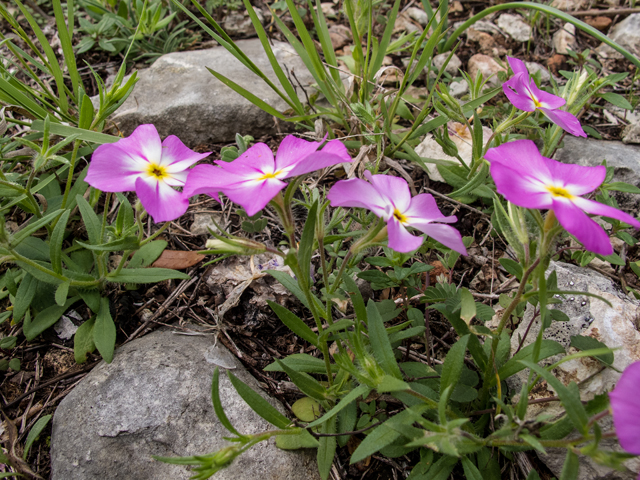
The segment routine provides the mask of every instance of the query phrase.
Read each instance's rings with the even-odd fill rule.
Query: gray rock
[[[575,36],[575,25],[568,23],[566,23],[563,28],[554,33],[553,39],[553,43],[556,53],[564,55],[567,55],[570,50],[574,52],[577,48],[577,42]]]
[[[490,56],[482,54],[475,54],[468,60],[468,72],[472,80],[475,80],[478,72],[481,72],[484,80],[489,79],[488,83],[496,86],[501,83],[498,77],[498,72],[502,71],[506,72],[506,69],[499,64]]]
[[[194,235],[206,235],[210,236],[209,228],[218,234],[219,230],[214,223],[220,224],[222,217],[221,213],[196,213],[192,224],[190,227],[190,232]]]
[[[406,10],[406,14],[413,20],[420,24],[420,25],[424,27],[429,23],[429,18],[426,12],[421,8],[415,7],[411,7]]]
[[[640,56],[640,14],[636,13],[629,16],[618,24],[609,32],[608,37],[637,56]],[[623,58],[622,54],[619,53],[607,45],[603,43],[595,50],[601,55],[606,58]]]
[[[496,20],[496,25],[510,36],[510,37],[519,42],[526,42],[532,39],[532,28],[523,20],[521,16],[512,14],[504,13]]]
[[[451,82],[449,86],[449,91],[451,95],[455,98],[461,97],[469,92],[469,88],[468,83],[464,80],[457,82]]]
[[[597,295],[609,302],[611,307],[601,299],[577,294],[564,296],[561,304],[550,306],[565,313],[570,319],[566,322],[554,322],[544,333],[544,338],[560,342],[570,354],[575,351],[570,345],[570,337],[575,335],[590,336],[613,348],[619,348],[614,355],[614,367],[621,371],[635,361],[640,360],[640,334],[637,323],[640,313],[640,302],[631,299],[623,293],[606,277],[592,270],[559,262],[552,262],[547,273],[556,270],[559,289],[586,292]],[[582,400],[589,400],[612,389],[621,375],[612,369],[602,369],[601,363],[589,358],[581,358],[562,363],[553,373],[566,385],[573,381],[579,384]],[[628,471],[618,472],[597,464],[587,457],[581,457],[579,478],[593,480],[634,480],[640,468],[640,460],[634,459],[625,463]],[[532,322],[533,309],[530,305],[512,337],[511,351],[515,353],[522,338],[531,323],[529,332],[523,343],[523,347],[534,342],[540,329],[539,317]],[[567,450],[549,448],[547,456],[539,456],[559,478]],[[531,405],[528,410],[527,418],[534,418],[541,413],[555,418],[563,413],[563,408],[556,402],[547,404]],[[506,380],[512,392],[519,392],[523,381],[527,379],[527,370]],[[552,387],[544,383],[532,391],[532,397],[544,397],[556,395]],[[605,449],[621,450],[617,441],[607,440],[602,444]],[[604,432],[611,429],[610,417],[601,425]],[[551,357],[542,362],[547,365],[556,362],[560,357]]]
[[[533,75],[540,71],[540,79],[542,83],[548,83],[551,77],[549,71],[542,65],[536,62],[524,62],[530,74]]]
[[[572,163],[580,165],[593,166],[600,165],[605,158],[608,166],[614,167],[614,174],[613,181],[622,181],[640,187],[640,146],[626,145],[620,142],[580,138],[567,135],[564,138],[564,147],[556,152],[555,158],[565,163]],[[617,192],[613,192],[621,208],[635,214],[640,204],[640,195]]]
[[[235,12],[231,11],[225,17],[223,23],[223,27],[226,33],[235,38],[240,37],[253,37],[257,35],[254,27],[249,16],[246,12]],[[264,17],[261,10],[253,7],[256,14],[261,24],[264,24]]]
[[[622,142],[626,144],[640,144],[640,123],[633,123],[624,128],[622,135]]]
[[[139,72],[139,80],[129,98],[112,117],[122,132],[127,136],[140,124],[153,123],[162,137],[172,134],[176,135],[186,144],[192,146],[202,143],[213,143],[234,141],[236,133],[250,134],[257,138],[262,135],[276,132],[274,121],[271,116],[220,82],[208,71],[208,67],[231,79],[279,111],[285,110],[290,107],[263,81],[245,67],[222,46],[206,50],[170,53],[161,57],[149,68]],[[300,58],[289,44],[274,41],[273,51],[279,63],[294,73],[305,89],[309,89],[313,79]],[[259,39],[236,41],[240,48],[275,84],[279,84]],[[299,98],[304,99],[304,93],[298,87]]]
[[[445,70],[448,73],[453,76],[458,76],[458,71],[462,66],[462,62],[459,57],[455,54],[453,54]],[[432,63],[436,71],[439,71],[444,64],[450,53],[442,53],[444,54],[439,54],[434,57]],[[436,77],[436,73],[432,71],[431,75],[434,79]]]
[[[80,480],[133,479],[138,480],[187,479],[193,474],[183,466],[166,464],[155,460],[150,456],[185,456],[212,452],[231,444],[221,438],[230,434],[218,421],[211,403],[211,378],[216,365],[235,368],[232,373],[260,393],[257,382],[230,353],[214,343],[211,335],[181,335],[165,330],[152,333],[119,348],[111,364],[102,363],[92,370],[61,403],[54,415],[51,454],[53,480]],[[238,458],[232,465],[216,474],[216,479],[236,480],[271,479],[303,480],[320,478],[311,452],[279,451],[272,441],[261,443]],[[272,428],[245,404],[222,371],[220,378],[220,395],[226,414],[240,432],[255,433]],[[281,410],[274,400],[266,399]]]

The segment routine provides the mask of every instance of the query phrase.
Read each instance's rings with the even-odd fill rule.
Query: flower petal
[[[514,74],[522,73],[528,77],[529,75],[528,69],[526,67],[525,63],[519,59],[512,57],[507,56],[507,60]]]
[[[602,166],[597,166],[593,167],[562,163],[555,160],[544,157],[542,157],[551,174],[555,182],[554,185],[565,188],[573,195],[583,195],[591,192],[601,185],[606,176],[606,167]]]
[[[465,247],[460,232],[455,228],[451,226],[426,222],[421,222],[413,223],[412,221],[411,225],[423,232],[428,236],[434,239],[447,247],[464,255],[468,255]]]
[[[132,155],[140,156],[150,162],[158,164],[160,162],[162,154],[162,146],[160,138],[156,128],[153,124],[144,124],[136,128],[129,137],[118,142],[119,143],[123,140],[127,140],[127,147],[131,149]]]
[[[613,391],[609,393],[614,425],[620,444],[625,451],[636,455],[640,455],[640,420],[638,399],[640,398],[640,362],[634,362],[625,369],[616,386]]]
[[[427,222],[436,221],[446,223],[455,223],[457,220],[456,216],[444,216],[439,209],[433,196],[429,194],[419,194],[412,198],[411,201],[410,207],[402,213],[409,218],[409,222],[411,226],[414,226],[414,219]]]
[[[161,179],[166,183],[171,186],[178,187],[183,187],[187,181],[189,170],[177,172],[175,173],[171,173]]]
[[[334,165],[346,162],[343,157],[332,153],[328,153],[323,150],[313,153],[305,158],[294,166],[286,174],[285,178],[293,177],[314,171]],[[350,161],[350,158],[346,161]]]
[[[282,170],[297,164],[313,153],[317,151],[321,144],[320,142],[311,142],[298,138],[293,135],[289,135],[284,138],[279,147],[276,156],[275,164],[276,171]]]
[[[265,180],[251,180],[236,184],[231,187],[224,187],[221,190],[229,199],[243,207],[248,216],[252,216],[264,208],[277,193],[286,187],[286,183],[276,178],[270,178]]]
[[[569,133],[575,136],[587,137],[587,135],[582,128],[578,119],[570,113],[562,110],[553,110],[545,108],[539,109],[547,116],[549,120],[562,128]]]
[[[324,146],[321,151],[324,153],[329,153],[340,156],[343,160],[343,162],[351,162],[351,158],[345,145],[338,139],[335,139],[328,142]]]
[[[424,240],[422,236],[415,236],[408,232],[404,226],[392,215],[387,222],[388,240],[388,247],[398,252],[405,253],[418,249],[422,244]]]
[[[594,215],[598,215],[616,219],[629,224],[638,229],[640,229],[640,222],[629,214],[610,206],[580,197],[575,197],[572,201],[577,206],[586,212]]]
[[[361,179],[354,178],[349,180],[342,180],[337,182],[328,192],[327,197],[330,201],[332,206],[337,206],[364,208],[371,210],[377,217],[385,218],[386,208],[392,206],[386,197],[384,197],[369,183]]]
[[[531,78],[529,85],[529,90],[538,101],[540,103],[540,107],[545,108],[553,109],[557,109],[565,105],[566,101],[564,98],[555,95],[538,88],[533,80]]]
[[[372,175],[369,171],[365,171],[365,177],[369,180],[380,195],[387,198],[390,204],[401,213],[405,213],[409,208],[411,204],[411,195],[407,181],[402,178],[389,175]]]
[[[610,242],[608,234],[603,229],[603,228],[585,214],[579,207],[570,200],[554,198],[552,208],[560,224],[579,241],[583,244],[586,249],[595,253],[603,255],[609,255],[613,253],[613,249]]]
[[[498,162],[503,163],[519,173],[519,175],[529,175],[535,178],[540,182],[544,184],[551,184],[553,180],[552,176],[547,165],[534,142],[530,140],[515,140],[490,149],[489,149],[484,157],[492,163]]]
[[[242,177],[228,172],[222,168],[210,165],[198,165],[189,171],[187,179],[183,191],[184,195],[188,198],[198,194],[206,194],[214,198],[219,201],[218,193],[225,187],[233,186],[235,184],[244,181]]]
[[[530,112],[535,111],[536,107],[535,103],[526,87],[527,87],[525,82],[529,82],[528,73],[526,77],[523,73],[518,73],[503,84],[503,91],[511,103],[517,108],[521,110]]]
[[[186,197],[165,183],[152,177],[145,178],[139,177],[136,181],[135,189],[136,193],[142,204],[155,223],[174,220],[185,213],[189,205],[188,197]]]
[[[501,194],[510,202],[516,205],[528,208],[544,209],[550,207],[552,203],[552,198],[551,194],[544,184],[532,176],[524,174],[515,170],[500,162],[491,163],[490,172],[496,185],[497,191]]]
[[[198,161],[208,156],[212,152],[202,153],[197,153],[185,146],[183,142],[177,137],[173,135],[169,135],[162,143],[162,157],[159,165],[165,166],[168,173],[177,173],[185,170]]]
[[[255,179],[257,177],[266,174],[275,172],[275,163],[272,151],[265,143],[259,143],[254,145],[232,162],[225,162],[221,160],[214,162],[226,171],[247,178]]]

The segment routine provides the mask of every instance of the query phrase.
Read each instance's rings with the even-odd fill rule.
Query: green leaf
[[[523,348],[516,354],[503,366],[499,369],[498,373],[499,377],[503,380],[519,372],[525,368],[519,361],[524,360],[531,361],[533,357],[533,353],[535,346],[533,343]],[[565,348],[556,341],[543,339],[542,341],[538,360],[542,360],[554,355],[566,353]]]
[[[67,299],[68,294],[70,285],[70,281],[59,284],[55,293],[55,301],[57,305],[62,306],[64,305]]]
[[[12,358],[8,363],[8,367],[12,369],[12,370],[16,372],[20,371],[21,366],[20,359],[16,358]]]
[[[307,430],[301,430],[298,434],[278,435],[276,437],[276,446],[281,449],[286,450],[296,450],[304,448],[315,448],[319,447],[319,443]]]
[[[97,315],[93,331],[93,342],[107,364],[112,362],[116,339],[116,326],[111,316],[108,298],[102,297],[100,309]]]
[[[346,291],[349,295],[352,301],[356,315],[356,319],[357,319],[367,324],[368,322],[364,300],[360,291],[355,281],[346,273],[343,276],[344,287]]]
[[[77,205],[80,211],[87,233],[90,243],[96,245],[101,243],[100,235],[101,227],[101,222],[93,209],[84,197],[78,194],[76,198]]]
[[[463,456],[461,460],[466,480],[484,480],[482,474],[469,458],[468,456]]]
[[[305,373],[296,371],[290,368],[279,360],[275,358],[275,361],[280,367],[290,378],[293,383],[305,394],[319,401],[325,401],[327,397],[326,394],[327,392],[325,387],[312,377]]]
[[[29,451],[32,445],[37,438],[47,425],[51,419],[53,415],[47,415],[42,417],[34,424],[29,433],[25,442],[23,457],[26,460]]]
[[[186,274],[175,270],[163,268],[125,268],[118,274],[113,273],[106,276],[106,280],[110,282],[143,284],[148,283],[156,283],[170,279],[176,279],[183,280],[191,278]]]
[[[35,222],[31,223],[14,235],[11,241],[12,248],[19,245],[22,241],[38,230],[42,228],[61,215],[64,212],[61,210],[57,210],[44,216]]]
[[[62,245],[70,212],[70,210],[65,210],[58,220],[50,238],[49,244],[50,250],[50,258],[53,271],[59,274],[62,274]]]
[[[122,139],[119,137],[84,129],[55,123],[50,124],[50,133],[56,135],[67,137],[73,135],[78,135],[78,140],[82,140],[90,143],[99,145],[103,144],[114,143]],[[41,120],[34,120],[30,127],[32,131],[44,132],[44,122]]]
[[[294,371],[318,374],[326,374],[326,369],[324,361],[322,359],[304,353],[300,354],[291,354],[280,361],[285,364]],[[274,362],[263,369],[266,371],[283,371],[278,364]],[[335,369],[335,365],[331,366]]]
[[[577,480],[579,472],[579,458],[573,451],[568,449],[567,454],[561,473],[559,480]]]
[[[268,422],[277,427],[283,429],[288,427],[292,422],[282,414],[266,400],[260,395],[254,391],[247,385],[231,373],[231,371],[227,370],[227,374],[233,386],[241,397],[258,415]]]
[[[23,278],[18,289],[13,305],[13,322],[14,324],[21,320],[29,307],[34,297],[38,286],[38,282],[31,274],[27,273]]]
[[[607,92],[605,93],[600,93],[599,96],[603,98],[608,102],[618,107],[628,110],[633,110],[633,106],[628,102],[626,98],[619,94],[611,92]]]
[[[468,326],[476,314],[476,304],[473,296],[470,291],[466,288],[461,288],[459,291],[460,294],[461,308],[460,318],[462,318]]]
[[[284,307],[272,301],[267,300],[268,304],[282,322],[293,332],[301,338],[316,346],[318,345],[318,337],[300,318]]]
[[[507,270],[507,272],[513,275],[520,281],[523,275],[523,269],[521,265],[517,262],[509,258],[502,258],[498,260],[502,266]]]
[[[609,348],[605,344],[590,336],[585,336],[577,335],[570,337],[570,345],[578,350],[584,351],[603,348]],[[594,356],[603,363],[608,366],[612,366],[614,359],[614,353],[612,352],[607,354]]]
[[[85,362],[88,354],[93,352],[95,349],[95,345],[93,339],[93,330],[95,322],[95,317],[92,317],[80,325],[74,336],[74,356],[76,363],[80,364]]]
[[[580,399],[579,392],[577,396],[557,378],[548,371],[539,365],[527,360],[520,360],[521,363],[532,370],[543,378],[556,392],[559,397],[568,417],[570,418],[575,428],[586,435],[589,418]]]
[[[605,185],[607,190],[611,190],[623,192],[628,193],[633,193],[637,194],[640,193],[640,188],[625,182],[613,182]]]
[[[332,409],[327,412],[320,418],[307,425],[307,428],[313,428],[325,422],[336,415],[360,397],[366,397],[372,389],[366,385],[362,384],[349,392],[349,393],[340,399],[339,403],[335,405]]]
[[[100,308],[100,304],[101,298],[100,294],[98,290],[79,290],[79,294],[85,303],[91,310],[92,312],[97,314]]]
[[[442,369],[440,387],[440,392],[444,392],[449,386],[454,387],[460,379],[462,372],[467,345],[470,335],[465,335],[458,340],[451,348],[447,354]]]
[[[374,356],[385,372],[399,379],[403,378],[396,361],[383,321],[376,305],[373,301],[369,300],[366,308],[367,312],[367,316],[369,321],[368,326],[370,341]]]
[[[240,437],[243,437],[235,428],[231,423],[225,413],[221,403],[219,392],[219,369],[217,366],[214,371],[212,382],[211,391],[212,405],[213,403],[214,410],[218,419],[223,426],[232,433]]]
[[[317,219],[317,212],[318,204],[316,200],[309,211],[298,248],[298,261],[302,277],[299,281],[304,279],[302,285],[308,285],[310,280],[310,273],[311,259],[315,235],[315,226]]]
[[[326,436],[324,437],[320,437],[319,441],[319,445],[317,453],[317,459],[320,476],[322,480],[328,480],[336,449],[336,436]],[[321,433],[331,434],[336,432],[336,420],[333,418],[322,425]]]
[[[128,268],[146,267],[152,264],[162,253],[169,243],[164,240],[154,240],[142,246],[132,257],[128,264]]]
[[[75,296],[66,301],[63,306],[55,305],[48,307],[37,314],[33,321],[26,317],[23,326],[23,331],[27,340],[31,341],[48,328],[55,324],[67,309],[81,297]]]
[[[87,249],[92,251],[107,252],[129,250],[134,250],[138,249],[139,245],[139,239],[135,236],[127,236],[127,237],[115,240],[107,243],[96,245],[89,244],[76,240],[76,243]]]
[[[274,270],[267,270],[267,274],[268,273],[278,280],[282,285],[295,295],[298,300],[306,307],[310,310],[310,306],[303,291],[300,288],[296,280],[291,277],[288,273],[282,271]]]

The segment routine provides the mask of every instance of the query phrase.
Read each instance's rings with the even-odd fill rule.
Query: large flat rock
[[[152,459],[151,455],[170,456],[186,456],[210,453],[230,444],[221,437],[231,435],[218,421],[211,403],[211,379],[217,363],[234,368],[233,373],[255,390],[260,391],[257,382],[224,347],[214,346],[212,335],[181,335],[165,330],[155,332],[132,342],[118,349],[111,364],[101,363],[63,400],[54,414],[51,455],[53,480],[100,480],[111,479],[134,480],[186,480],[193,474],[183,466],[166,464]],[[319,476],[313,452],[277,450],[273,440],[259,444],[240,457],[229,467],[216,474],[216,480],[317,480]],[[238,395],[225,374],[220,374],[220,396],[227,415],[241,433],[256,433],[274,428],[252,411]],[[283,409],[272,399],[267,399],[278,408]]]
[[[128,99],[111,118],[125,135],[129,135],[138,125],[153,123],[162,137],[173,134],[192,147],[201,143],[234,141],[236,133],[257,137],[277,132],[273,117],[254,105],[218,80],[208,71],[207,67],[227,77],[278,110],[283,111],[289,108],[288,104],[271,89],[263,80],[253,73],[222,46],[204,50],[171,53],[161,56],[150,68],[138,71],[139,80]],[[293,72],[303,87],[308,90],[314,79],[289,43],[274,42],[273,48],[276,58],[285,71]],[[283,91],[258,39],[236,41],[242,51]],[[292,76],[292,83],[301,99],[305,99],[304,93]]]

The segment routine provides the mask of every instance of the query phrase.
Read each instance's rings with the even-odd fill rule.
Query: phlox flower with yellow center
[[[331,140],[319,151],[322,142],[310,142],[291,135],[285,137],[279,147],[275,158],[270,148],[264,143],[258,143],[254,145],[232,162],[216,161],[217,166],[209,165],[199,165],[190,171],[184,190],[185,196],[190,197],[197,194],[206,194],[219,201],[219,193],[225,194],[229,199],[243,207],[248,216],[252,216],[262,209],[287,185],[283,180],[337,164],[352,161],[346,148],[339,140]]]
[[[426,234],[447,247],[465,255],[467,253],[460,234],[454,227],[444,224],[457,222],[456,216],[443,216],[431,194],[420,194],[412,197],[407,182],[402,178],[385,175],[373,175],[366,170],[365,176],[369,182],[356,178],[337,182],[326,195],[332,206],[357,207],[368,209],[387,223],[388,247],[399,252],[409,252],[417,249],[422,245],[424,238],[410,233],[407,228],[412,227]]]
[[[572,135],[586,137],[587,135],[583,130],[578,119],[573,114],[559,109],[567,102],[562,98],[539,89],[531,78],[525,65],[521,60],[511,57],[507,57],[510,66],[515,75],[503,84],[503,91],[513,105],[517,108],[524,111],[533,112],[537,110],[541,111],[548,119]]]
[[[188,149],[176,136],[170,135],[162,142],[154,125],[140,125],[129,137],[123,138],[114,143],[99,146],[93,154],[85,181],[93,187],[106,192],[116,192],[135,191],[143,206],[156,223],[173,220],[184,214],[188,207],[188,199],[172,187],[184,187],[189,167],[210,154],[210,152],[200,154]]]
[[[488,150],[485,157],[491,164],[490,170],[498,192],[515,205],[531,209],[545,209],[552,210],[560,224],[589,250],[600,255],[611,255],[613,251],[608,235],[601,226],[589,217],[586,213],[603,216],[619,220],[640,229],[640,222],[630,215],[615,208],[582,197],[598,188],[606,177],[606,166],[589,167],[562,163],[542,156],[532,140],[516,140]]]

